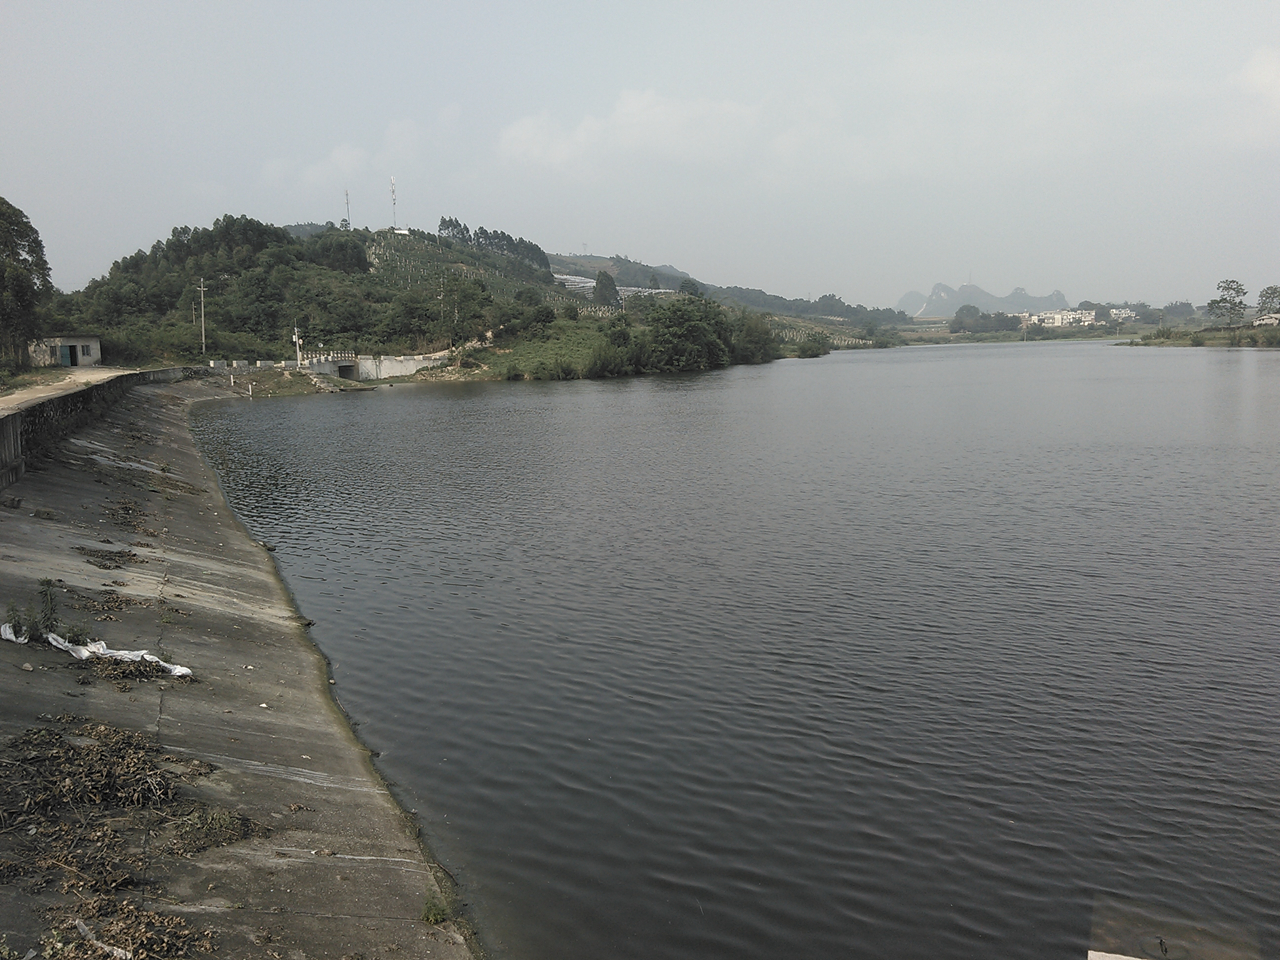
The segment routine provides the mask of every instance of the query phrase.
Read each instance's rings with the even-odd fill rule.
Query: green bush
[[[815,332],[808,335],[799,345],[797,353],[798,358],[813,358],[829,354],[831,350],[830,341],[826,336],[820,333]]]
[[[558,381],[579,379],[581,375],[578,369],[568,360],[562,357],[556,357],[549,360],[540,360],[533,369],[531,378],[535,380],[541,380]]]
[[[582,372],[583,378],[594,379],[627,375],[635,372],[627,362],[627,353],[623,348],[606,341],[597,343]]]

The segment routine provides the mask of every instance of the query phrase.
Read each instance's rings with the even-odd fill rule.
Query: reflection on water
[[[1133,350],[1095,344],[1020,344],[862,352],[698,376],[586,383],[440,385],[202,407],[193,421],[237,511],[276,555],[335,670],[340,698],[463,889],[488,944],[498,958],[1086,956],[1098,895],[1240,926],[1275,953],[1280,779],[1274,581],[1280,555],[1270,497],[1280,445],[1280,356],[1261,351]]]

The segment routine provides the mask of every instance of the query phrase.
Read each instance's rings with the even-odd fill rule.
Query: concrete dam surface
[[[448,875],[424,854],[413,822],[394,801],[332,695],[326,661],[312,643],[269,554],[232,515],[186,427],[190,403],[227,395],[216,384],[185,380],[134,385],[96,419],[27,459],[25,474],[0,491],[0,603],[29,613],[51,603],[58,626],[48,632],[98,639],[114,650],[143,651],[193,671],[192,683],[140,663],[76,658],[33,636],[27,643],[0,642],[0,817],[0,887],[0,930],[19,957],[56,938],[121,949],[166,941],[227,957],[318,957],[369,956],[470,958],[467,927],[452,920]]]

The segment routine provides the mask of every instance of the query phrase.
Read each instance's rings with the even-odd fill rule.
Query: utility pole
[[[296,352],[298,367],[300,370],[301,366],[301,343],[302,343],[297,326],[295,323],[293,337],[296,347]]]
[[[200,318],[201,328],[201,352],[203,356],[206,352],[205,335],[205,314],[204,299],[205,287],[203,283],[203,278],[200,278],[200,284],[199,288],[201,296]]]

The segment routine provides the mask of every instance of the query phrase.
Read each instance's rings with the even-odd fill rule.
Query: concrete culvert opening
[[[357,380],[356,365],[353,363],[338,364],[338,375],[340,379]]]

